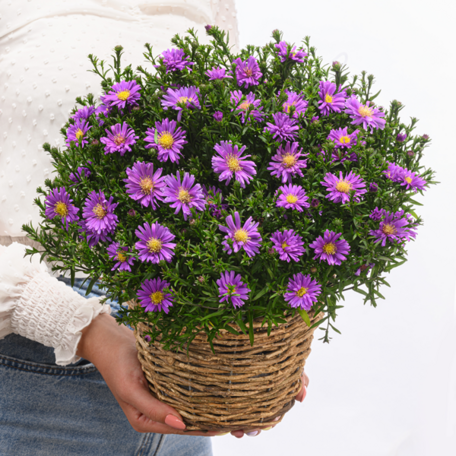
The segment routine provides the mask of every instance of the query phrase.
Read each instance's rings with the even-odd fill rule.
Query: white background
[[[273,455],[350,456],[454,456],[456,452],[456,402],[455,245],[455,190],[456,178],[454,103],[455,95],[455,3],[447,0],[420,1],[302,0],[238,0],[237,5],[241,46],[249,44],[261,45],[270,40],[271,31],[276,28],[284,31],[284,40],[297,43],[306,35],[310,35],[319,55],[328,63],[337,60],[348,64],[352,72],[364,70],[375,75],[377,89],[383,89],[377,103],[388,107],[390,100],[397,99],[406,105],[401,118],[406,121],[412,116],[420,119],[416,133],[431,135],[432,143],[426,150],[424,164],[436,170],[440,185],[431,187],[421,200],[425,205],[418,210],[425,220],[416,241],[409,244],[409,261],[388,276],[391,287],[381,290],[387,299],[376,308],[364,306],[358,294],[346,294],[346,308],[341,309],[337,324],[343,335],[335,334],[330,345],[315,340],[306,368],[310,381],[307,398],[302,404],[297,403],[279,426],[254,438],[246,437],[238,440],[230,435],[213,439],[215,456]]]

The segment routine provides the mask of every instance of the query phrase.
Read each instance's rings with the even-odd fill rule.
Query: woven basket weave
[[[213,341],[215,356],[208,343],[205,334],[198,335],[192,342],[187,356],[186,350],[177,352],[164,350],[159,342],[151,343],[144,340],[144,333],[147,329],[147,325],[141,322],[135,331],[139,358],[153,396],[175,408],[183,418],[188,430],[231,430],[242,429],[246,431],[266,426],[271,422],[278,423],[286,412],[292,408],[295,402],[294,398],[301,389],[301,376],[305,362],[309,354],[314,329],[309,329],[298,313],[294,318],[288,317],[287,322],[277,327],[273,326],[270,336],[267,335],[267,327],[261,327],[261,321],[254,322],[255,340],[252,348],[247,334],[234,335],[227,331],[222,331],[221,335]],[[309,315],[312,324],[320,319],[320,315],[316,316],[311,313]]]

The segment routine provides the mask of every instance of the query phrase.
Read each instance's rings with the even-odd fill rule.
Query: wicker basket
[[[301,376],[305,362],[309,354],[314,329],[309,329],[298,313],[294,318],[288,317],[286,323],[272,329],[269,337],[267,333],[267,327],[261,327],[261,322],[254,322],[255,339],[253,348],[250,344],[249,335],[236,335],[224,330],[221,336],[213,341],[215,356],[211,349],[204,334],[198,335],[191,344],[189,353],[164,350],[159,342],[152,343],[145,341],[143,335],[147,328],[147,324],[141,323],[135,331],[139,358],[153,396],[175,408],[183,418],[188,430],[228,430],[242,429],[246,431],[266,426],[271,422],[278,423],[286,412],[292,408],[295,402],[294,398],[301,389]],[[311,324],[321,318],[310,313]]]

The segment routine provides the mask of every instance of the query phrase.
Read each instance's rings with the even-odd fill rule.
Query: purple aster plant
[[[242,307],[244,303],[248,298],[248,294],[251,290],[243,283],[240,274],[235,275],[235,271],[226,271],[223,273],[221,273],[221,277],[215,282],[219,288],[219,293],[220,303],[228,301],[236,308]]]
[[[272,234],[271,239],[273,243],[273,247],[279,254],[280,260],[290,262],[290,260],[297,262],[299,261],[299,257],[301,257],[305,251],[304,246],[303,248],[304,243],[299,235],[294,232],[294,230],[290,229],[283,232],[277,231]]]
[[[119,242],[113,242],[107,249],[108,254],[111,259],[115,260],[114,267],[110,270],[113,271],[119,268],[119,271],[126,271],[131,272],[131,267],[136,259],[132,256],[126,254],[130,252],[127,246],[121,247]]]
[[[86,167],[78,167],[76,172],[74,173],[70,173],[69,178],[74,184],[78,184],[83,178],[87,178],[91,175],[91,171]],[[88,161],[89,165],[90,164],[92,162]]]
[[[311,309],[313,303],[316,303],[321,292],[321,285],[315,280],[311,278],[310,274],[306,275],[299,273],[294,275],[289,281],[287,286],[287,290],[284,296],[285,301],[293,308],[299,308],[307,311]]]
[[[228,73],[227,75],[226,70],[227,69],[222,68],[218,68],[212,67],[212,70],[208,70],[205,74],[209,77],[209,81],[216,80],[221,80],[227,78],[231,78],[232,80],[232,76]]]
[[[76,146],[79,146],[79,141],[81,141],[81,147],[85,147],[83,146],[89,143],[86,137],[86,133],[92,128],[86,119],[77,119],[74,124],[68,126],[66,143],[67,147],[71,147],[71,143],[74,142]]]
[[[73,222],[79,220],[79,216],[77,214],[79,209],[73,205],[73,201],[67,192],[64,186],[60,188],[52,190],[49,195],[46,196],[45,203],[45,214],[49,219],[53,219],[57,217],[61,219],[63,225],[68,229],[68,222]]]
[[[332,112],[341,112],[345,105],[346,97],[347,97],[345,89],[342,90],[336,93],[337,88],[336,84],[329,81],[320,81],[319,87],[320,87],[319,95],[321,100],[317,102],[322,115],[328,115]]]
[[[177,49],[173,48],[167,50],[162,53],[161,62],[163,64],[166,66],[166,73],[169,73],[171,71],[181,71],[188,67],[189,71],[191,71],[191,67],[195,63],[190,62],[182,49]],[[160,65],[155,65],[154,66],[159,69]]]
[[[183,107],[190,109],[201,109],[199,101],[199,90],[194,85],[189,87],[183,87],[175,89],[168,88],[166,93],[163,97],[161,103],[164,110],[171,108],[175,110],[182,111]]]
[[[407,138],[407,134],[403,133],[405,134],[398,133],[396,137],[396,140],[401,143],[405,141]]]
[[[283,207],[286,209],[292,209],[301,212],[306,208],[310,207],[310,204],[307,202],[308,198],[302,186],[289,184],[279,187],[278,191],[281,192],[276,203],[276,207]]]
[[[372,220],[378,221],[382,219],[386,213],[385,209],[379,209],[377,206],[371,213],[369,216]]]
[[[241,88],[244,84],[245,89],[252,85],[258,85],[262,74],[260,70],[256,58],[250,55],[246,61],[242,61],[239,57],[233,61],[233,64],[236,64],[236,75],[237,83]]]
[[[340,265],[342,261],[346,260],[346,256],[350,251],[350,247],[347,241],[339,239],[343,233],[336,233],[327,229],[323,236],[319,236],[309,247],[313,248],[315,253],[314,259],[319,259],[320,263],[323,259],[330,265]]]
[[[416,193],[419,190],[425,190],[426,181],[420,177],[420,176],[413,172],[408,170],[409,169],[404,169],[402,176],[401,174],[402,179],[400,182],[401,186],[405,186],[407,190],[412,190]]]
[[[252,116],[256,121],[261,121],[263,116],[262,109],[264,108],[260,107],[261,99],[255,99],[255,95],[251,91],[248,95],[244,96],[240,90],[230,92],[230,101],[233,103],[234,107],[230,112],[239,111],[237,115],[241,115],[242,124]]]
[[[140,302],[141,306],[145,308],[145,312],[157,312],[164,311],[167,315],[169,312],[169,307],[173,307],[173,298],[172,294],[168,292],[170,284],[167,282],[159,278],[149,279],[142,283],[140,288],[137,292],[137,296]]]
[[[140,94],[141,86],[134,80],[131,81],[122,81],[113,85],[111,89],[107,94],[103,96],[102,100],[105,105],[110,108],[115,106],[121,109],[125,109],[128,105],[129,107],[138,105],[138,101],[140,98]]]
[[[152,143],[145,146],[145,148],[155,148],[158,152],[157,159],[162,162],[169,160],[173,163],[178,163],[182,155],[181,151],[184,145],[187,144],[186,137],[186,131],[179,127],[178,128],[175,120],[164,119],[162,122],[155,122],[155,128],[148,128],[146,131],[146,135],[145,142]]]
[[[184,220],[187,220],[187,216],[191,216],[191,207],[198,211],[204,211],[206,204],[205,197],[200,184],[195,184],[195,177],[186,172],[182,180],[179,171],[174,175],[167,176],[166,182],[166,186],[163,191],[163,195],[166,203],[170,203],[170,207],[175,209],[175,215],[182,209]]]
[[[122,124],[119,123],[115,125],[110,127],[111,131],[107,129],[105,131],[108,137],[101,137],[99,141],[105,144],[104,150],[105,150],[104,154],[106,155],[112,153],[119,152],[122,157],[127,151],[131,153],[131,146],[135,144],[137,139],[139,139],[139,136],[135,135],[135,131],[125,122]]]
[[[241,156],[247,147],[243,145],[240,150],[237,145],[233,145],[229,142],[223,140],[220,144],[216,144],[214,148],[218,154],[212,157],[212,166],[215,173],[220,174],[219,181],[225,181],[227,186],[234,175],[235,180],[239,181],[242,188],[245,188],[245,184],[249,182],[256,173],[256,164],[252,161],[246,160],[250,155]]]
[[[366,131],[369,127],[372,133],[374,128],[384,129],[386,122],[383,118],[385,114],[373,106],[371,106],[369,101],[364,105],[361,104],[354,94],[352,97],[347,100],[345,112],[352,118],[351,125],[362,125]]]
[[[242,227],[241,224],[241,220],[238,212],[236,211],[234,215],[234,222],[232,215],[227,216],[225,220],[228,226],[219,225],[219,229],[223,232],[227,233],[222,244],[224,246],[223,250],[229,254],[236,253],[242,249],[244,249],[248,256],[251,257],[255,256],[259,251],[260,243],[262,239],[260,234],[258,231],[258,227],[259,223],[253,221],[252,217],[249,217]],[[227,241],[230,240],[232,245]]]
[[[304,156],[298,142],[287,142],[284,149],[282,145],[280,145],[275,156],[273,156],[268,168],[267,169],[271,171],[271,175],[282,179],[282,183],[292,183],[292,177],[297,175],[303,177],[302,169],[307,167],[307,159],[299,159]]]
[[[405,169],[400,166],[393,163],[388,162],[388,167],[383,173],[385,174],[386,178],[393,181],[394,182],[402,182],[404,178],[405,173]]]
[[[138,256],[140,261],[145,262],[151,262],[156,264],[163,260],[167,262],[171,262],[176,244],[171,242],[175,237],[168,228],[163,226],[156,222],[151,225],[147,222],[143,226],[139,226],[135,232],[136,235],[140,240],[134,245],[139,254]]]
[[[269,131],[273,136],[273,138],[279,141],[288,140],[292,140],[296,139],[299,128],[294,118],[290,118],[287,114],[279,112],[280,113],[273,114],[274,123],[267,122],[267,127],[264,128],[264,131]]]
[[[126,184],[126,193],[134,200],[138,202],[145,207],[151,206],[154,211],[158,206],[159,208],[158,201],[163,201],[163,190],[165,186],[165,177],[161,176],[163,169],[159,167],[154,173],[154,167],[153,163],[135,162],[132,168],[127,168],[126,171],[128,178],[123,180]]]
[[[341,170],[338,178],[332,173],[326,173],[323,182],[319,182],[324,186],[328,188],[325,189],[330,193],[325,197],[336,203],[340,203],[344,204],[350,201],[350,194],[352,193],[355,201],[360,202],[360,196],[367,192],[365,187],[365,183],[362,178],[351,171],[344,178]]]
[[[95,112],[96,112],[96,108],[93,106],[85,106],[82,108],[77,110],[75,114],[73,114],[72,119],[77,120],[77,119],[81,119],[88,120],[89,117]]]
[[[80,229],[77,230],[81,233],[79,236],[82,239],[84,239],[83,232],[86,236],[86,239],[89,247],[92,247],[96,245],[100,242],[104,242],[108,241],[112,242],[112,240],[108,233],[104,232],[100,233],[93,232],[93,231],[87,228],[87,224],[84,220],[80,220],[79,223]]]
[[[113,197],[106,198],[105,194],[101,191],[97,192],[93,191],[89,193],[89,194],[85,202],[83,210],[83,217],[85,221],[86,229],[98,235],[110,233],[114,231],[118,222],[118,218],[114,213],[115,208],[118,206],[118,203],[113,203]]]
[[[334,129],[330,131],[330,133],[326,139],[333,141],[335,145],[335,148],[344,148],[349,149],[357,144],[357,135],[359,132],[359,130],[356,130],[349,135],[348,130],[345,126],[345,128]]]
[[[384,247],[387,241],[394,243],[399,243],[405,240],[409,241],[411,238],[415,238],[416,234],[413,223],[409,217],[404,217],[404,211],[399,211],[395,213],[384,211],[383,218],[380,222],[378,230],[370,230],[369,234],[375,237],[375,243],[380,243]]]
[[[223,113],[220,111],[216,111],[213,115],[214,119],[218,122],[221,122],[223,118]]]
[[[294,108],[293,115],[294,118],[298,118],[300,114],[305,114],[308,104],[308,102],[302,98],[303,97],[295,92],[289,91],[286,88],[285,91],[288,97],[286,101],[282,105],[282,109],[284,113],[289,114],[292,108]]]
[[[111,109],[103,103],[98,107],[96,108],[95,113],[97,120],[100,126],[101,126],[105,123],[103,119],[99,117],[101,113],[104,117],[108,117],[109,113],[110,113]]]
[[[373,193],[377,192],[378,190],[378,184],[374,182],[373,182],[369,184],[369,191]]]
[[[292,46],[289,53],[288,50],[288,44],[284,41],[282,41],[274,45],[278,50],[278,55],[280,58],[282,63],[289,59],[293,61],[302,63],[308,54],[301,49],[296,50],[296,46]]]

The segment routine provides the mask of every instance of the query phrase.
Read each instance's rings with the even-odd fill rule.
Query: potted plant
[[[419,165],[429,137],[412,135],[418,120],[400,121],[401,102],[393,101],[388,109],[375,104],[372,75],[353,76],[338,62],[325,66],[306,37],[301,48],[284,42],[280,31],[273,31],[273,41],[262,47],[248,46],[237,55],[232,55],[224,32],[208,25],[209,45],[200,44],[192,29],[185,37],[174,36],[173,47],[155,58],[150,45],[146,44],[147,67],[121,68],[122,46],[115,47],[114,63],[107,69],[104,62],[90,55],[94,70],[100,77],[103,94],[98,102],[91,94],[77,100],[79,105],[62,130],[67,146],[64,150],[45,144],[44,149],[52,155],[56,174],[36,200],[44,219],[39,227],[23,226],[29,237],[43,246],[27,250],[53,263],[54,270],[71,275],[86,273],[90,288],[100,279],[108,297],[123,304],[118,320],[135,328],[140,360],[154,396],[178,409],[189,429],[253,429],[278,419],[292,407],[315,328],[320,325],[323,340],[327,342],[345,292],[351,289],[364,295],[366,301],[376,306],[386,273],[405,262],[407,242],[415,238],[421,219],[415,212],[415,194],[433,183],[433,172]]]

